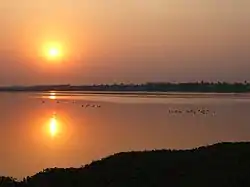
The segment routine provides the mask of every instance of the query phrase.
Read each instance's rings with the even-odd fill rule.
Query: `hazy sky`
[[[84,83],[133,82],[160,81],[175,81],[216,80],[237,81],[250,80],[250,0],[136,0],[39,0],[0,0],[0,85],[32,84],[65,83],[79,84]],[[53,62],[45,58],[43,46],[51,42],[60,43],[63,56],[60,62]]]

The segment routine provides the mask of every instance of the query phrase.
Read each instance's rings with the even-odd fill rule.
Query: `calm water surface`
[[[119,94],[61,93],[49,92],[51,93],[0,93],[0,175],[6,175],[21,178],[28,175],[32,175],[45,168],[58,167],[77,167],[117,152],[136,150],[145,150],[169,148],[179,149],[196,147],[223,141],[250,141],[250,95],[194,94],[147,95],[127,94]],[[210,110],[207,114],[186,112],[191,110],[196,111],[200,109]],[[182,113],[171,113],[176,110],[182,111]]]

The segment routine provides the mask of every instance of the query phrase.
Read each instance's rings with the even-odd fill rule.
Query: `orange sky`
[[[106,83],[118,81],[131,82],[160,81],[189,81],[202,79],[207,80],[226,80],[230,81],[250,79],[248,71],[250,64],[249,60],[250,54],[250,2],[246,0],[222,0],[218,1],[214,0],[128,0],[124,1],[112,0],[108,1],[94,0],[56,0],[52,1],[46,0],[1,0],[0,5],[0,85],[29,84],[66,83],[78,84],[85,83]],[[42,47],[52,42],[58,42],[62,47],[63,58],[59,64],[46,59]]]

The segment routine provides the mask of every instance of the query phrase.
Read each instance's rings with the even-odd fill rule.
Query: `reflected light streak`
[[[49,126],[49,132],[51,136],[51,137],[55,137],[58,133],[59,129],[59,124],[55,114],[54,114],[52,118],[50,119]]]
[[[49,147],[54,149],[59,148],[63,145],[69,144],[68,143],[68,141],[71,140],[72,135],[73,131],[74,131],[73,126],[69,126],[70,122],[67,114],[60,110],[60,114],[55,110],[52,111],[47,111],[51,114],[46,114],[46,116],[42,117],[41,122],[43,125],[40,126],[40,130],[36,129],[41,132],[41,136],[37,136],[38,132],[34,132],[35,139],[42,144]]]
[[[49,98],[49,99],[54,100],[56,100],[57,99],[56,94],[57,93],[51,92]]]

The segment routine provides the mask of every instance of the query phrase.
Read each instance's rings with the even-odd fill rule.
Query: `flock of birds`
[[[192,115],[200,114],[205,115],[210,114],[215,115],[215,112],[213,111],[208,110],[210,109],[196,109],[198,110],[190,109],[183,110],[177,109],[169,109],[168,113],[169,112],[171,114],[186,114],[184,113],[189,114],[194,114]]]
[[[204,115],[209,114],[215,115],[216,113],[213,111],[208,110],[210,109],[196,109],[198,110],[190,109],[183,110],[177,109],[169,109],[169,113],[172,114],[182,114],[186,113],[188,114],[192,114],[197,115],[195,114],[200,114]]]
[[[101,105],[99,104],[92,104],[89,103],[85,104],[81,104],[81,107],[86,108],[90,107],[93,108],[101,108]],[[64,103],[66,103],[58,100],[56,102],[57,104]],[[42,100],[42,104],[45,104],[45,100]],[[73,104],[76,104],[76,101],[72,101]]]
[[[201,108],[203,109],[195,109],[197,110],[191,109],[169,109],[169,114],[186,114],[184,113],[188,114],[199,115],[197,114],[206,115],[210,114],[214,115],[216,114],[215,112],[208,109],[207,109]],[[88,103],[84,104],[80,104],[81,107],[84,108],[101,108],[101,105],[99,104],[93,104]],[[65,101],[61,101],[57,100],[56,101],[57,104],[61,103],[65,103]],[[45,100],[42,100],[42,104],[45,104]],[[72,101],[73,104],[76,104],[76,101]]]

